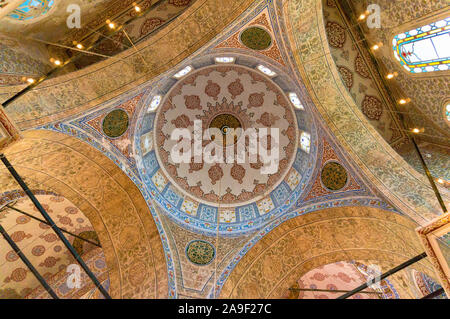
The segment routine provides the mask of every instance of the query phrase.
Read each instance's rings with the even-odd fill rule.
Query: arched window
[[[448,102],[445,106],[445,116],[448,123],[450,126],[450,102]]]
[[[310,152],[311,140],[310,134],[305,132],[302,132],[300,138],[300,145],[301,149],[307,153],[309,153]]]
[[[393,48],[395,57],[406,70],[412,73],[420,73],[449,70],[450,62],[450,17],[397,35],[393,38]]]

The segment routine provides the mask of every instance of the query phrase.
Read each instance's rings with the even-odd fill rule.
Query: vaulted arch
[[[331,49],[328,43],[323,14],[323,0],[286,0],[278,3],[283,5],[283,14],[285,18],[285,27],[297,67],[315,105],[330,129],[353,159],[374,184],[380,189],[389,200],[418,224],[424,224],[439,215],[442,211],[431,187],[425,177],[418,173],[386,143],[381,136],[367,120],[347,90],[331,54]],[[441,188],[445,202],[449,202],[449,192]]]
[[[112,161],[95,149],[75,138],[49,131],[28,131],[23,134],[24,138],[11,146],[4,152],[6,156],[31,189],[39,189],[56,193],[68,199],[87,216],[98,235],[106,260],[111,282],[110,291],[113,298],[168,298],[168,278],[164,252],[158,230],[144,198],[132,181]],[[0,184],[3,192],[19,190],[19,186],[2,164],[0,168]]]
[[[363,261],[367,264],[377,264],[384,272],[423,252],[420,242],[415,232],[415,223],[403,216],[379,209],[367,207],[342,207],[327,209],[293,218],[274,229],[252,247],[232,271],[225,283],[220,295],[221,298],[282,298],[298,279],[311,270],[321,266],[340,261],[349,261],[354,260]],[[430,262],[426,259],[414,264],[415,268],[431,276],[435,276]]]

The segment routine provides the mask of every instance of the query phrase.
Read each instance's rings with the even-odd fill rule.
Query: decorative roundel
[[[24,280],[27,276],[27,270],[23,268],[17,268],[11,273],[10,278],[11,280],[15,282],[20,282]]]
[[[212,262],[215,256],[215,250],[213,245],[208,242],[201,240],[194,240],[187,245],[186,250],[186,255],[189,260],[193,263],[197,265],[206,265]]]
[[[38,246],[34,246],[32,250],[32,254],[35,256],[40,256],[44,254],[46,249],[45,248],[43,245],[36,245]]]
[[[51,10],[54,5],[54,0],[26,0],[9,14],[8,17],[19,21],[26,21],[38,18],[46,14]]]
[[[6,260],[9,262],[14,262],[20,257],[12,250],[10,251],[6,254]]]
[[[208,126],[211,130],[212,128],[220,130],[223,136],[222,141],[222,145],[226,146],[234,144],[239,140],[240,134],[235,132],[232,139],[227,139],[227,135],[234,130],[242,128],[242,124],[240,123],[239,119],[231,114],[219,114],[212,119]],[[214,135],[213,135],[211,137],[214,142]]]
[[[328,162],[323,168],[321,174],[321,179],[324,186],[330,190],[335,191],[339,190],[345,187],[346,183],[347,183],[348,177],[347,173],[345,169],[341,164],[334,162]]]
[[[122,135],[127,131],[129,124],[129,119],[128,115],[124,110],[120,109],[116,109],[106,115],[103,121],[102,128],[105,135],[112,138],[116,138]]]
[[[18,218],[17,216],[16,223],[19,224],[25,224],[29,222],[31,220],[30,217],[26,216],[19,216]]]
[[[270,34],[267,31],[260,27],[250,27],[242,32],[240,38],[242,43],[249,48],[255,50],[264,50],[270,47],[272,43],[272,39]]]

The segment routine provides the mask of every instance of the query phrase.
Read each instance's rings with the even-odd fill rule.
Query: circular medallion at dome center
[[[227,146],[235,144],[238,140],[241,135],[242,126],[239,120],[234,115],[230,114],[220,114],[213,118],[209,125],[209,129],[216,129],[220,131],[222,145]],[[216,142],[218,141],[213,134],[213,131],[210,131],[210,135],[212,140]]]
[[[290,103],[279,87],[269,79],[255,70],[234,64],[233,66],[213,66],[200,69],[180,80],[165,97],[156,115],[155,126],[156,155],[163,173],[180,192],[196,201],[215,206],[220,202],[222,206],[237,206],[253,202],[264,197],[282,182],[294,160],[298,136],[295,114]],[[199,126],[202,130],[201,146],[203,151],[219,140],[212,140],[211,128],[220,130],[223,140],[223,162],[207,162],[204,157],[200,160],[194,156],[194,141],[191,145],[190,162],[175,162],[170,155],[179,141],[171,139],[172,132],[177,129],[185,129],[190,132],[193,141],[196,137],[193,126]],[[249,150],[255,142],[246,136],[249,129],[259,133],[258,146],[268,153],[278,145],[278,169],[272,173],[263,173],[267,154],[259,151],[255,161],[248,158]],[[236,150],[241,142],[245,147],[245,162],[238,161]],[[225,159],[228,149],[233,150],[234,160],[230,162]],[[278,130],[278,140],[275,134],[269,135],[260,129]],[[230,133],[232,138],[226,140]]]

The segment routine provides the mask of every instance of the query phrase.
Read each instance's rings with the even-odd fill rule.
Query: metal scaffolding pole
[[[3,207],[5,207],[11,209],[15,211],[31,218],[49,226],[51,225],[45,221],[21,210],[12,206],[8,204]],[[91,244],[97,246],[97,247],[101,247],[101,245],[90,240],[84,238],[73,233],[62,228],[57,227],[61,230],[61,231],[69,235],[74,237]]]
[[[415,140],[414,136],[411,135],[410,138],[416,152],[419,158],[421,164],[424,170],[432,188],[439,203],[444,214],[447,213],[447,208],[437,187],[425,161],[419,148]]]
[[[290,291],[299,291],[314,292],[318,292],[337,293],[347,293],[351,291],[346,290],[342,290],[324,289],[316,289],[298,288],[289,288]],[[359,293],[366,294],[372,294],[377,295],[381,295],[383,294],[379,292],[367,291],[362,291]]]
[[[3,236],[4,238],[9,244],[20,258],[41,284],[50,295],[53,299],[59,299],[59,298],[45,280],[34,267],[8,234],[4,228],[0,224],[0,232]]]
[[[427,255],[425,252],[411,259],[392,269],[383,274],[379,277],[373,279],[369,281],[349,292],[337,298],[338,299],[345,299],[357,293],[374,284],[403,269],[427,257]]]
[[[433,292],[428,295],[421,298],[422,299],[432,299],[438,296],[439,296],[445,292],[443,288],[441,288]]]
[[[107,291],[103,287],[95,276],[90,270],[79,255],[74,248],[70,243],[45,210],[37,199],[17,172],[7,159],[4,154],[0,154],[0,159],[21,187],[50,226],[70,252],[75,259],[80,265],[86,273],[90,278],[94,284],[100,291],[106,299],[111,299],[111,298]]]

